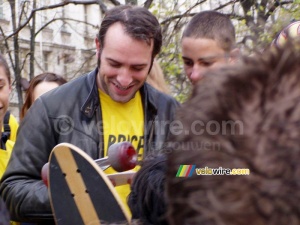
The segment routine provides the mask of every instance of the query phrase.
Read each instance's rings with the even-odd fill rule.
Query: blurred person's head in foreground
[[[263,55],[245,58],[241,65],[234,66],[212,71],[202,81],[196,85],[190,98],[179,110],[176,119],[182,123],[182,132],[174,135],[171,139],[173,143],[168,158],[167,176],[168,214],[169,224],[174,225],[250,225],[279,225],[286,224],[293,225],[300,224],[300,195],[297,191],[300,187],[299,177],[300,173],[300,72],[300,53],[293,44],[287,43],[284,48],[271,49]],[[196,171],[192,171],[190,177],[175,177],[181,165],[193,165],[197,168],[207,168],[208,174],[210,168],[225,169],[248,169],[249,175],[196,175]]]

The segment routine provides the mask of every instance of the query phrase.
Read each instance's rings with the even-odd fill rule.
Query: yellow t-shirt
[[[8,139],[14,142],[16,141],[17,132],[19,125],[16,118],[11,114],[10,113],[9,121],[10,131],[11,129],[10,134],[10,138]],[[4,131],[4,127],[2,125],[2,132]]]
[[[14,143],[13,141],[9,140],[8,139],[5,145],[6,149],[7,150],[0,149],[0,179],[1,179],[5,171],[9,160],[11,155]]]
[[[140,93],[138,91],[133,99],[126,103],[119,103],[114,101],[106,94],[100,90],[99,90],[102,113],[103,124],[104,144],[104,156],[107,156],[107,151],[109,146],[114,143],[118,143],[124,141],[128,141],[132,143],[136,150],[140,160],[143,156],[144,144],[144,114],[142,102]],[[128,211],[130,212],[129,208],[127,204],[127,197],[130,192],[130,186],[128,185],[117,186],[116,189]],[[108,174],[117,173],[111,167],[104,172]],[[138,166],[133,169],[136,171],[140,168]]]
[[[5,146],[6,150],[0,149],[0,179],[1,179],[5,171],[9,160],[11,156],[12,151],[14,144],[14,142],[10,140],[7,140],[6,144],[5,142]],[[12,221],[10,221],[10,225],[20,225],[20,223]]]

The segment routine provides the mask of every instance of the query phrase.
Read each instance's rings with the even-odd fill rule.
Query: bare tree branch
[[[219,7],[213,9],[216,11],[224,8],[228,6],[229,5],[233,4],[237,1],[235,0],[231,1],[230,1],[224,4],[219,6]]]
[[[13,68],[15,68],[14,62],[12,57],[9,45],[7,39],[5,38],[5,34],[1,26],[0,25],[0,30],[2,35],[4,38],[4,42],[5,46],[8,51],[7,52],[11,63]]]
[[[144,8],[145,8],[149,9],[153,1],[154,0],[146,0],[144,3]]]
[[[116,6],[121,5],[121,3],[119,1],[115,0],[109,0],[112,4]]]
[[[267,20],[274,12],[279,6],[288,5],[286,4],[291,4],[294,2],[292,1],[284,1],[278,2],[280,1],[275,1],[275,3],[273,4],[265,15],[265,20]]]
[[[248,14],[250,13],[249,12],[251,8],[255,2],[253,0],[249,1],[251,0],[242,0],[240,3],[243,9],[245,17],[246,23],[247,26],[250,27],[254,24],[254,20],[252,16]]]
[[[105,14],[107,10],[107,8],[105,4],[100,0],[98,0],[98,3],[102,14]]]
[[[79,23],[86,24],[94,28],[97,28],[98,26],[79,20],[68,18],[53,18],[53,19],[49,21],[46,23],[36,31],[35,36],[35,37],[44,29],[49,25],[54,22],[56,21],[63,20],[67,21],[71,21]]]
[[[207,1],[208,0],[203,0],[199,2],[194,5],[185,11],[183,14],[172,16],[168,18],[161,22],[162,25],[172,22],[172,21],[186,17],[190,17],[195,15],[195,13],[188,13],[197,6],[198,6],[203,3]]]
[[[13,37],[13,47],[14,45],[13,51],[14,57],[12,62],[11,60],[13,67],[15,76],[17,93],[18,95],[18,101],[19,99],[18,106],[20,111],[23,103],[23,97],[21,87],[21,71],[19,65],[20,61],[19,56],[19,52],[20,48],[18,40],[18,33],[16,33]],[[16,23],[16,1],[12,0],[8,0],[9,3],[11,11],[12,25],[13,31],[15,31],[17,26]]]
[[[267,18],[265,17],[265,13],[267,9],[268,0],[262,0],[260,4],[256,10],[257,10],[257,25],[260,27],[266,27],[263,25],[265,25]]]
[[[25,12],[25,7],[26,1],[22,1],[21,4],[22,4],[21,7],[21,12],[19,17],[18,26],[22,25],[21,24],[22,16],[25,15],[24,10]]]
[[[22,25],[15,29],[14,28],[14,32],[7,36],[6,37],[7,39],[15,35],[27,25],[33,16],[33,14],[39,11],[47,10],[57,8],[62,7],[69,4],[76,4],[74,5],[80,4],[84,5],[99,4],[99,2],[103,2],[100,0],[95,0],[77,1],[78,0],[69,1],[67,0],[60,3],[52,5],[40,7],[40,8],[33,9],[30,14],[27,20]]]
[[[20,70],[21,72],[24,68],[26,61],[26,60],[30,55],[32,53],[28,52],[25,57],[25,58],[22,63],[22,67],[21,65]]]

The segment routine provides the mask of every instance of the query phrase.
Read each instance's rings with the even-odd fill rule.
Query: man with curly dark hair
[[[300,223],[300,195],[297,191],[300,187],[299,177],[300,167],[300,52],[298,47],[291,44],[281,49],[271,49],[262,56],[246,57],[243,64],[212,71],[200,82],[196,85],[190,98],[179,110],[176,118],[182,122],[182,133],[172,137],[173,149],[168,158],[167,191],[169,203],[168,212],[169,224],[173,225],[194,224],[209,225],[280,225],[285,224],[294,225]],[[198,168],[226,168],[231,170],[237,168],[246,168],[250,170],[250,175],[198,175],[194,172],[190,177],[176,177],[180,165],[194,165]],[[219,148],[204,149],[208,144]]]
[[[166,161],[166,156],[163,154],[157,154],[155,155],[148,155],[143,162],[141,169],[137,173],[131,186],[131,191],[128,197],[128,204],[132,213],[132,218],[138,220],[141,224],[146,225],[167,225],[166,211],[167,205],[165,194],[165,184],[166,176],[165,176],[167,168]]]

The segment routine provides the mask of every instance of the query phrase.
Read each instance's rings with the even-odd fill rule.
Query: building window
[[[49,71],[49,57],[50,53],[48,52],[43,52],[43,65],[44,71]]]
[[[67,32],[67,27],[66,22],[65,18],[66,20],[66,12],[65,7],[62,7],[62,24],[61,31]]]
[[[68,65],[66,64],[64,64],[64,69],[65,79],[68,75],[68,71],[69,73],[68,69]]]
[[[69,66],[72,61],[73,63],[72,59],[73,59],[70,54],[68,54],[64,53],[62,57],[63,63],[64,73],[66,80],[68,76],[68,74],[70,71],[70,66]]]

